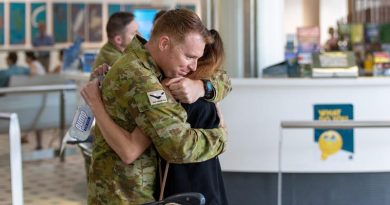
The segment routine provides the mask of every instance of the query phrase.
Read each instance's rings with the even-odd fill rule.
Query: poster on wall
[[[88,20],[88,41],[93,42],[101,42],[102,40],[102,31],[103,27],[102,26],[103,22],[102,17],[102,5],[100,4],[89,4],[88,7],[88,15],[89,13]]]
[[[328,158],[335,158],[343,160],[348,160],[353,159],[354,147],[354,129],[332,129],[328,130],[322,129],[315,129],[314,136],[315,134],[315,142],[318,143],[321,154],[320,158],[324,161],[328,160]],[[353,104],[318,104],[314,106],[314,120],[326,121],[353,120]]]
[[[108,15],[109,17],[113,14],[117,12],[121,11],[121,5],[119,4],[109,4],[108,7]]]
[[[390,42],[390,34],[389,36],[390,28],[390,23],[384,23],[386,24],[381,24],[379,28],[380,29],[379,33],[380,31],[380,42],[383,44],[389,44]]]
[[[0,45],[3,45],[4,43],[4,3],[0,3]]]
[[[24,44],[25,42],[25,31],[26,25],[25,18],[26,20],[25,9],[25,3],[10,3],[10,31],[9,29],[10,35],[10,44],[13,45],[20,44]]]
[[[60,43],[67,42],[68,40],[68,5],[65,3],[54,3],[53,6],[53,28],[54,38],[56,43]]]
[[[43,26],[46,27],[46,3],[31,3],[31,39],[38,37],[39,33],[39,26]]]
[[[320,47],[320,28],[317,26],[310,26],[308,27],[298,27],[297,30],[298,50],[299,53],[310,53],[314,52],[319,51]]]
[[[132,9],[133,9],[133,5],[129,4],[109,4],[108,7],[108,16],[110,16],[115,13],[120,11],[133,12]]]
[[[364,28],[363,24],[358,24],[356,23],[351,25],[351,41],[353,44],[358,43],[362,43],[364,39]]]
[[[196,5],[192,4],[177,4],[176,7],[176,9],[185,9],[192,10],[190,11],[196,12]]]
[[[85,38],[85,28],[86,22],[85,24],[86,18],[85,4],[80,4],[76,3],[78,4],[71,4],[71,41],[74,41],[76,38],[77,37]]]

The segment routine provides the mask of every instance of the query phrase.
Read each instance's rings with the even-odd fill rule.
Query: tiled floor
[[[23,162],[23,170],[24,204],[27,205],[77,205],[86,204],[86,183],[83,157],[78,153],[66,157],[66,161],[62,164],[58,158]],[[10,178],[9,155],[9,142],[7,134],[0,134],[0,205],[11,205],[11,189]],[[58,144],[56,141],[58,134],[57,130],[44,130],[43,144],[44,148],[51,147],[55,148]],[[23,144],[22,148],[23,152],[33,151],[35,144],[35,137],[33,132],[28,134],[29,143]]]

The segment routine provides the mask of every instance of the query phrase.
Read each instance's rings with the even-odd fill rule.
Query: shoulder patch
[[[164,90],[159,90],[155,91],[147,92],[147,94],[150,104],[153,105],[164,103],[168,102],[167,101],[167,99],[166,94]]]

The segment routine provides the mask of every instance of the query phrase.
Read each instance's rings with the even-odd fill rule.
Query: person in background
[[[46,71],[42,64],[38,61],[33,51],[27,51],[25,52],[26,58],[26,63],[28,64],[30,71],[30,76],[41,75],[45,75],[46,73]],[[35,149],[37,150],[41,150],[42,148],[42,130],[37,130],[35,131],[36,137],[36,142],[37,144]]]
[[[63,61],[64,57],[64,53],[65,49],[61,49],[58,54],[59,54],[58,56],[59,64],[53,68],[53,70],[49,73],[54,73],[58,74],[62,72]]]
[[[7,87],[9,84],[10,79],[12,76],[19,75],[23,75],[27,76],[30,75],[30,69],[27,69],[29,68],[18,65],[17,66],[18,56],[16,52],[9,52],[6,58],[6,62],[8,66],[8,68],[3,70],[0,70],[0,87]],[[21,138],[21,142],[24,143],[28,143],[27,134],[23,134]]]
[[[25,67],[18,65],[17,66],[18,57],[16,52],[9,52],[6,58],[6,62],[8,66],[7,69],[0,70],[0,87],[6,87],[8,86],[10,77],[14,75],[28,75],[30,74],[30,70],[26,67]]]
[[[138,25],[133,14],[129,12],[116,12],[110,16],[106,26],[106,31],[108,40],[103,46],[100,50],[98,55],[94,63],[93,71],[99,70],[97,72],[104,69],[106,66],[112,66],[117,60],[117,59],[123,55],[125,49],[134,37],[138,32]],[[88,180],[89,171],[90,163],[90,156],[83,155],[85,162],[85,167],[87,179]],[[85,143],[90,143],[93,141],[94,131],[94,127],[90,130],[92,130],[91,135]],[[92,73],[91,78],[95,77]]]
[[[45,24],[41,22],[41,23],[38,24],[38,28],[39,32],[37,36],[32,40],[32,43],[34,47],[41,47],[46,46],[46,47],[55,45],[54,44],[54,40],[53,37],[47,34],[46,31],[46,24]],[[39,51],[37,54],[37,58],[41,63],[44,67],[46,72],[49,72],[50,62],[50,51]]]
[[[106,29],[108,41],[100,50],[94,64],[94,70],[99,66],[106,64],[112,66],[116,61],[119,57],[123,55],[125,49],[130,43],[134,37],[138,32],[138,24],[134,19],[134,15],[129,12],[118,12],[111,15],[106,26]]]
[[[28,65],[30,70],[30,74],[31,76],[38,75],[45,75],[46,73],[46,71],[42,64],[38,60],[34,53],[35,52],[30,51],[26,51],[25,53],[26,57],[26,62]]]
[[[325,51],[335,51],[339,50],[338,42],[338,38],[335,36],[335,32],[333,27],[329,27],[328,32],[328,33],[330,37],[326,42],[325,47]]]

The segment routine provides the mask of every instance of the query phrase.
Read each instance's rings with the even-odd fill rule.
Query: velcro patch
[[[167,102],[167,98],[164,90],[158,90],[156,91],[152,91],[147,93],[148,98],[151,105],[162,104],[160,103],[165,103]]]

